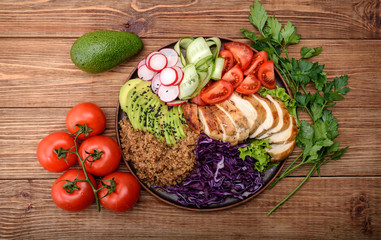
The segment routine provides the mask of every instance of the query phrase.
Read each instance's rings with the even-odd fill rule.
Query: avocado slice
[[[119,95],[119,102],[121,109],[125,112],[127,112],[127,96],[130,90],[142,81],[138,78],[134,79],[131,79],[128,81],[121,87]]]
[[[150,83],[146,81],[140,80],[141,81],[139,84],[132,88],[131,92],[130,90],[127,96],[127,114],[130,121],[134,129],[137,129],[137,126],[135,120],[135,109],[134,109],[136,102],[141,95],[142,97],[142,92],[145,90],[150,89]]]
[[[141,110],[139,114],[139,122],[142,130],[145,130],[151,133],[153,133],[153,127],[150,126],[148,116],[153,110],[154,104],[156,104],[158,100],[158,99],[155,98],[156,95],[152,93],[153,94],[148,94],[149,96],[149,100],[145,103],[140,105]]]
[[[132,101],[133,101],[132,106],[133,115],[132,122],[133,120],[133,125],[135,125],[137,129],[142,129],[141,119],[140,118],[141,112],[143,108],[151,99],[152,95],[148,94],[153,91],[151,91],[150,87],[148,88],[144,88],[139,91],[135,96]]]

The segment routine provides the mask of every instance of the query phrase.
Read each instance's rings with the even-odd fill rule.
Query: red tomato
[[[118,144],[111,137],[98,135],[100,136],[94,136],[85,140],[81,145],[78,151],[83,161],[87,157],[88,157],[84,164],[87,172],[97,176],[105,176],[113,171],[119,166],[121,157],[121,151]],[[90,154],[96,154],[97,152],[101,155],[97,157],[95,156],[87,156]]]
[[[220,57],[224,57],[225,58],[224,63],[222,74],[222,75],[232,68],[234,65],[234,61],[233,54],[228,50],[226,50],[222,49],[221,51],[220,49],[219,55]]]
[[[250,64],[252,60],[253,56],[253,51],[249,45],[240,42],[232,41],[234,42],[229,42],[224,44],[224,48],[232,52],[234,59],[235,59],[242,70],[246,70],[246,69]]]
[[[251,74],[246,77],[245,78],[243,81],[235,90],[240,93],[247,95],[255,93],[260,89],[261,85],[260,81],[256,78],[254,74]]]
[[[271,89],[275,89],[276,87],[276,83],[274,71],[274,65],[272,60],[270,60],[261,65],[258,71],[258,78],[263,86],[266,88]]]
[[[233,86],[234,89],[239,86],[242,81],[244,76],[242,71],[238,65],[237,63],[236,65],[227,72],[222,76],[222,80],[224,80],[230,82]]]
[[[80,129],[75,125],[79,124],[82,125],[86,124],[92,130],[87,137],[83,133],[78,136],[79,139],[83,140],[86,138],[97,135],[103,132],[106,126],[106,120],[105,115],[101,108],[92,103],[87,102],[76,105],[68,112],[66,119],[66,124],[67,128],[72,135]]]
[[[47,170],[53,172],[61,172],[66,170],[77,162],[77,156],[73,153],[59,153],[60,150],[70,150],[75,151],[74,147],[75,145],[74,138],[67,133],[63,132],[56,132],[47,136],[41,140],[37,148],[37,157],[41,165]],[[56,151],[60,156],[60,157],[55,153]],[[64,156],[66,158],[66,162],[65,160]]]
[[[255,54],[254,55],[251,63],[249,67],[244,71],[244,75],[246,76],[252,73],[255,74],[256,74],[260,66],[261,65],[265,62],[268,61],[268,56],[267,52],[263,51],[260,51]]]
[[[80,211],[85,209],[93,203],[95,199],[95,196],[90,184],[84,181],[78,182],[74,182],[74,180],[85,180],[86,178],[83,170],[77,169],[71,169],[62,174],[54,183],[51,192],[52,198],[55,204],[62,209],[75,212]],[[92,177],[89,173],[88,176],[93,186],[96,186],[96,182],[93,176]],[[65,185],[69,187],[71,186],[72,192],[70,192],[70,188],[64,189]]]
[[[191,99],[190,98],[190,102],[197,104],[199,106],[205,106],[207,105],[201,98],[199,93],[197,96]]]
[[[216,104],[224,101],[228,99],[232,94],[234,90],[233,86],[231,83],[224,80],[221,80],[214,82],[208,86],[203,88],[201,91],[200,96],[203,101],[208,104]]]
[[[116,184],[115,191],[106,196],[105,196],[108,192],[108,188],[104,188],[98,191],[98,196],[100,200],[101,205],[110,210],[116,212],[123,212],[128,210],[132,208],[138,200],[140,193],[141,188],[139,183],[137,179],[130,173],[122,172],[113,172],[102,179],[103,183],[110,186],[110,181],[105,181],[108,180],[114,179]],[[98,183],[98,190],[103,186],[102,183]]]

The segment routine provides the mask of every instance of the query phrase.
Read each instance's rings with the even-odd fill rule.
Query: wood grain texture
[[[316,178],[312,179],[290,200],[271,216],[267,218],[266,213],[294,187],[300,182],[301,178],[289,178],[271,191],[266,191],[258,197],[245,204],[235,208],[223,211],[207,213],[199,213],[178,209],[162,203],[143,191],[137,206],[127,213],[112,213],[107,210],[103,209],[98,213],[94,204],[84,211],[77,213],[66,212],[57,208],[51,200],[50,191],[53,179],[37,180],[0,181],[4,191],[0,196],[0,234],[1,238],[12,237],[34,239],[51,239],[53,233],[60,239],[71,239],[79,236],[83,239],[102,239],[106,237],[114,239],[145,239],[149,238],[160,239],[253,239],[276,238],[282,232],[282,239],[366,239],[371,238],[375,239],[381,235],[380,220],[379,216],[381,207],[381,183],[379,178]],[[343,188],[344,185],[352,188]],[[45,224],[48,218],[49,224]]]
[[[149,53],[157,49],[177,40],[178,39],[143,39],[145,46],[144,50],[137,56],[123,64],[106,73],[94,74],[85,73],[74,66],[70,58],[70,48],[76,39],[24,38],[17,39],[9,38],[0,39],[0,96],[0,106],[5,107],[70,107],[78,103],[91,99],[102,107],[114,107],[117,101],[119,90],[139,61]],[[381,52],[381,41],[375,40],[303,40],[299,45],[290,47],[290,55],[296,58],[300,56],[299,50],[303,46],[315,47],[323,46],[323,53],[314,59],[324,65],[330,81],[336,76],[347,74],[349,78],[349,86],[351,90],[344,101],[337,104],[337,108],[347,107],[373,108],[381,104],[380,90],[381,86],[379,79],[381,74],[379,53]],[[369,62],[372,58],[372,64],[358,64]],[[245,39],[239,39],[247,43],[251,43]]]
[[[240,36],[240,28],[252,28],[248,20],[249,11],[253,1],[249,0],[241,1],[226,1],[214,0],[206,1],[196,0],[166,1],[158,3],[154,1],[138,1],[134,0],[124,1],[111,0],[107,1],[95,0],[86,0],[79,2],[75,0],[60,1],[38,0],[30,0],[26,1],[8,1],[0,3],[0,36],[5,37],[9,36],[24,37],[38,36],[63,37],[77,37],[89,31],[101,29],[118,30],[127,30],[135,32],[144,37],[180,37],[186,35],[223,35],[236,38]],[[337,1],[307,0],[302,3],[295,1],[282,1],[275,4],[270,1],[262,1],[269,14],[274,15],[283,23],[291,20],[298,28],[298,32],[306,38],[341,38],[372,39],[381,37],[380,10],[380,3],[376,0],[356,0],[352,1],[342,0]]]

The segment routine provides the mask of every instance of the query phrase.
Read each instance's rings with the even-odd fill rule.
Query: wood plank
[[[334,178],[313,178],[299,191],[270,217],[266,216],[267,212],[289,193],[301,180],[300,178],[288,178],[276,188],[264,192],[256,198],[238,207],[222,211],[212,212],[205,214],[178,209],[160,202],[143,190],[138,204],[131,210],[125,213],[113,213],[104,209],[98,213],[94,204],[84,211],[77,213],[66,212],[56,207],[51,199],[50,192],[53,179],[41,180],[22,180],[16,181],[0,180],[3,192],[0,196],[0,234],[1,238],[51,239],[52,233],[62,239],[101,239],[105,238],[118,239],[132,238],[137,239],[153,238],[158,239],[250,239],[254,237],[260,239],[266,238],[299,239],[378,239],[381,235],[381,182],[379,177],[365,178],[356,178],[336,177]],[[98,226],[101,220],[102,227]]]
[[[0,179],[25,179],[56,178],[61,174],[50,173],[42,168],[37,159],[35,154],[38,144],[44,137],[53,132],[58,131],[66,131],[65,118],[69,108],[5,108],[0,109],[0,150],[0,157],[1,161],[0,166]],[[381,141],[379,137],[381,133],[381,124],[379,121],[381,114],[381,109],[376,108],[365,111],[356,107],[350,111],[346,108],[340,108],[335,111],[335,115],[339,120],[339,128],[340,136],[336,139],[341,142],[341,147],[350,146],[348,152],[344,155],[342,159],[336,162],[332,162],[322,167],[321,175],[326,176],[333,176],[338,175],[345,176],[371,176],[380,175],[381,169],[379,162],[381,158],[381,149],[374,146],[381,146]],[[104,134],[115,138],[115,109],[111,108],[103,108],[106,115],[107,123]],[[306,166],[294,173],[294,176],[301,176],[306,175],[310,167]],[[300,153],[298,147],[290,157],[289,163]],[[124,171],[126,170],[125,164],[121,162],[120,169]]]
[[[177,39],[142,39],[145,43],[145,48],[139,55],[111,71],[99,74],[88,74],[76,68],[70,58],[70,49],[75,39],[60,39],[32,38],[26,39],[0,38],[0,107],[70,107],[80,102],[91,100],[103,107],[112,107],[116,105],[120,88],[139,61],[152,51],[172,42]],[[351,90],[344,101],[337,104],[337,108],[346,107],[372,108],[381,104],[381,81],[377,81],[381,74],[379,52],[381,52],[381,41],[375,40],[304,40],[297,46],[290,48],[290,56],[299,57],[300,46],[307,46],[312,47],[323,46],[323,53],[314,60],[324,64],[329,79],[345,74],[349,74],[349,86]],[[373,59],[371,64],[358,64],[361,63],[369,63],[369,59]],[[249,40],[239,39],[248,44]]]
[[[153,1],[122,1],[112,0],[108,1],[92,0],[77,1],[73,0],[53,2],[42,0],[34,0],[21,2],[9,1],[0,3],[0,36],[25,37],[37,36],[66,37],[77,37],[89,31],[102,29],[119,30],[125,30],[128,25],[130,30],[144,37],[180,37],[184,35],[223,35],[236,38],[240,36],[240,28],[252,28],[248,18],[250,7],[254,1],[227,1],[213,0],[207,1],[173,0],[158,4]],[[381,36],[380,23],[380,6],[377,1],[367,0],[348,1],[344,0],[335,1],[309,0],[303,2],[295,1],[261,1],[271,16],[275,15],[284,25],[288,20],[294,23],[304,38],[341,38],[376,39]]]

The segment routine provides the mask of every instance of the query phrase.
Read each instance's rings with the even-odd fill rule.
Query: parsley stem
[[[286,169],[269,187],[269,189],[271,189],[282,179],[286,176],[285,174],[291,167],[292,166],[293,166],[298,159],[302,156],[303,152],[301,153],[300,153],[298,157],[294,159],[294,160]]]
[[[270,215],[279,207],[291,197],[305,182],[314,174],[316,170],[317,164],[314,164],[312,168],[308,174],[300,184],[285,198],[280,202],[267,214],[268,216]]]

